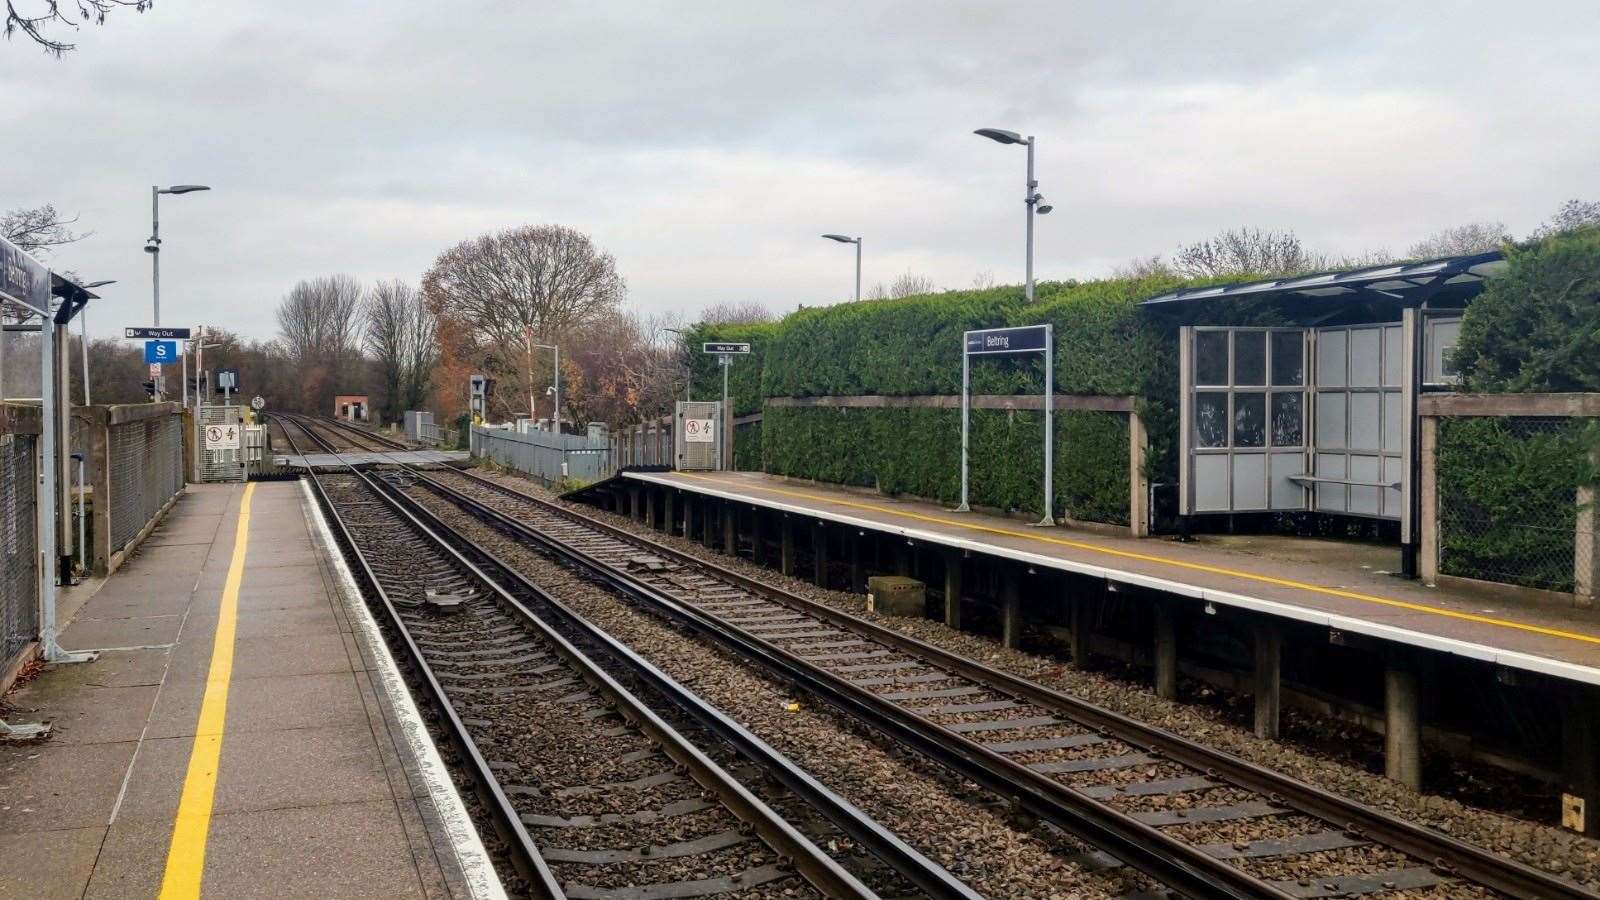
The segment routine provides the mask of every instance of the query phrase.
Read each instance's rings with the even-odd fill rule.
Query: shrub
[[[735,417],[761,412],[761,383],[764,361],[778,327],[778,323],[747,323],[743,324],[696,324],[685,330],[682,336],[682,352],[690,369],[692,398],[701,401],[720,401],[722,397],[722,368],[717,357],[702,352],[702,343],[710,341],[747,342],[751,344],[751,353],[747,356],[736,356],[729,371],[729,392],[733,399]]]

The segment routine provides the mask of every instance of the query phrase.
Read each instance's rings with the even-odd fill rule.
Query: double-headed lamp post
[[[855,288],[854,300],[859,301],[861,297],[861,275],[862,237],[858,236],[853,238],[845,235],[831,233],[822,235],[823,238],[842,243],[854,244],[856,249]]]
[[[1025,195],[1026,237],[1026,271],[1025,294],[1026,301],[1031,303],[1034,298],[1033,260],[1034,230],[1033,216],[1047,214],[1053,209],[1037,191],[1038,183],[1034,176],[1035,136],[1022,137],[1018,132],[991,128],[982,128],[973,132],[1002,144],[1024,144],[1027,149],[1027,170]]]

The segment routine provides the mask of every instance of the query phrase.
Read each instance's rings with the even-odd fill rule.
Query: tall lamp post
[[[554,367],[555,375],[553,389],[554,408],[552,417],[555,434],[560,434],[560,386],[559,347],[555,345],[530,344],[530,349],[547,349],[553,351],[554,357]],[[534,414],[536,418],[536,410],[531,410]]]
[[[853,238],[845,235],[831,233],[822,235],[823,238],[842,243],[854,244],[856,249],[855,288],[854,299],[858,302],[861,298],[861,272],[862,250],[862,237],[858,236]]]
[[[164,194],[172,194],[176,195],[210,190],[209,186],[187,184],[164,188],[152,185],[152,233],[144,249],[152,258],[153,309],[153,326],[160,327],[159,272],[159,257],[161,241],[159,237],[159,197]],[[155,399],[160,399],[162,393],[160,379],[157,379],[157,394]]]
[[[982,128],[973,132],[1002,144],[1024,144],[1027,149],[1027,168],[1025,198],[1026,236],[1026,270],[1025,299],[1030,304],[1034,298],[1033,256],[1034,252],[1034,230],[1033,215],[1049,213],[1053,208],[1037,190],[1038,183],[1034,176],[1035,136],[1022,137],[1018,132],[991,128]]]

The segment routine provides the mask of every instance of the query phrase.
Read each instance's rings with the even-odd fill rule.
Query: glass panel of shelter
[[[1402,328],[1398,323],[1317,328],[1313,337],[1316,348],[1313,469],[1315,478],[1354,482],[1348,485],[1319,480],[1314,487],[1315,508],[1321,511],[1393,519],[1402,514],[1402,490],[1375,485],[1400,483],[1404,470],[1401,458],[1403,439],[1402,391],[1403,371]]]
[[[1306,472],[1306,330],[1297,328],[1196,327],[1194,331],[1192,386],[1192,484],[1195,512],[1239,512],[1305,508],[1306,491],[1289,477]]]

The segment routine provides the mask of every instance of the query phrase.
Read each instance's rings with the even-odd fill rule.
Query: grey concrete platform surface
[[[627,471],[623,479],[899,535],[912,539],[1144,587],[1228,606],[1590,684],[1600,684],[1600,618],[1595,611],[1529,602],[1510,589],[1503,592],[1437,588],[1391,576],[1371,554],[1351,551],[1349,543],[1262,538],[1253,542],[1206,540],[1186,544],[1158,538],[1117,537],[1064,527],[1037,528],[1012,519],[980,513],[957,513],[935,504],[868,494],[842,487],[794,481],[759,472],[671,472]]]
[[[450,842],[439,838],[438,810],[418,776],[416,759],[397,726],[392,694],[385,691],[347,598],[309,515],[306,494],[296,481],[253,484],[225,720],[204,856],[202,890],[208,896],[468,897]],[[14,720],[54,722],[54,733],[42,743],[0,746],[0,897],[152,897],[160,891],[169,856],[187,851],[173,842],[174,822],[192,753],[246,486],[192,485],[137,553],[82,604],[61,638],[67,648],[102,650],[94,663],[51,667],[7,696]]]

